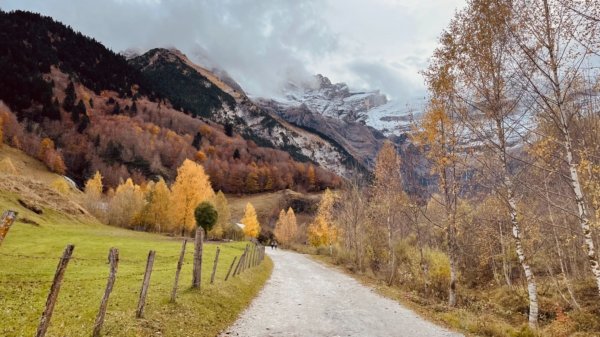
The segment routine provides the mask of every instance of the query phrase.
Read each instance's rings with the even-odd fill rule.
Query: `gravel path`
[[[258,296],[232,327],[225,331],[221,336],[266,337],[293,336],[319,337],[323,336],[332,337],[338,336],[381,337],[387,336],[402,337],[429,337],[462,336],[448,331],[423,319],[394,301],[381,296],[350,277],[316,262],[300,254],[279,250],[273,251],[267,250],[274,262],[274,269],[270,279]]]

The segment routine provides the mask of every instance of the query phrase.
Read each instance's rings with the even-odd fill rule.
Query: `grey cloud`
[[[311,76],[305,68],[308,61],[334,51],[337,45],[335,36],[328,28],[319,14],[319,8],[324,5],[322,0],[294,1],[263,0],[259,1],[235,0],[212,1],[208,0],[193,1],[187,0],[138,1],[56,0],[52,1],[8,0],[1,5],[4,10],[19,9],[30,10],[51,16],[104,43],[115,51],[134,50],[145,50],[155,47],[175,47],[187,54],[192,60],[223,68],[237,80],[252,94],[267,95],[274,94],[289,77],[299,79]]]
[[[427,57],[435,45],[435,38],[443,26],[450,9],[465,0],[445,0],[441,6],[438,0],[237,0],[0,0],[0,7],[6,10],[19,9],[30,10],[51,16],[96,39],[116,51],[134,50],[143,51],[156,47],[175,47],[187,54],[192,60],[209,67],[220,67],[240,83],[245,90],[253,95],[274,96],[287,81],[308,82],[313,74],[322,73],[335,82],[345,81],[352,87],[366,87],[380,90],[394,98],[401,99],[422,94],[424,88],[418,71],[426,66]]]
[[[348,64],[348,67],[353,74],[362,80],[363,83],[370,89],[381,89],[386,94],[395,99],[406,99],[422,93],[415,86],[411,79],[398,71],[398,68],[405,68],[400,64],[390,65],[380,62],[375,62],[364,60],[357,60]]]

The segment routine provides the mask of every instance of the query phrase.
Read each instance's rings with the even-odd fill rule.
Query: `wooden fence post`
[[[227,274],[224,280],[227,281],[229,277],[233,267],[236,261],[237,257],[238,256],[235,256],[231,264]]]
[[[110,269],[106,287],[104,295],[101,301],[100,308],[95,321],[93,332],[93,337],[99,337],[104,321],[109,297],[114,285],[116,279],[116,275],[118,266],[119,256],[119,252],[117,248],[111,248],[108,257],[110,265]]]
[[[177,268],[175,277],[174,286],[172,292],[170,301],[174,303],[176,300],[176,293],[177,291],[179,278],[183,263],[186,249],[187,239],[184,239],[181,250],[179,258],[177,265]]]
[[[195,248],[193,265],[193,269],[192,288],[201,288],[202,259],[203,249],[204,231],[202,227],[198,227],[196,230],[195,241]]]
[[[257,260],[257,265],[261,265],[260,264],[262,260],[262,248],[264,247],[260,246],[259,248],[259,252]]]
[[[216,255],[215,258],[212,272],[210,282],[210,284],[213,284],[214,282],[215,275],[217,267],[219,255],[220,253],[220,247],[217,247],[216,251]]]
[[[48,328],[53,312],[66,268],[71,258],[74,249],[74,245],[71,244],[67,245],[59,262],[55,273],[52,285],[49,292],[45,308],[43,313],[36,333],[36,337],[44,337]]]
[[[149,288],[150,278],[154,261],[155,255],[155,250],[150,250],[148,255],[146,268],[142,284],[142,289],[141,287],[140,295],[136,312],[136,318],[142,318],[146,300],[147,293]]]
[[[0,219],[0,245],[1,245],[9,230],[12,225],[16,219],[18,212],[17,212],[10,210],[6,210],[2,215]]]
[[[245,271],[247,264],[249,252],[249,245],[247,244],[245,249],[243,265],[242,264],[241,270],[238,274],[244,271]]]
[[[243,265],[243,261],[245,258],[245,251],[240,257],[236,266],[233,274],[232,277],[236,277],[234,276],[239,275],[239,272],[241,268],[242,263]]]
[[[250,251],[251,251],[250,256],[248,263],[248,268],[252,268],[253,267],[253,263],[255,251],[254,252],[255,245],[252,245]]]
[[[258,256],[259,254],[258,246],[259,245],[255,246],[255,252],[252,263],[253,263],[253,267],[256,267],[257,265]]]

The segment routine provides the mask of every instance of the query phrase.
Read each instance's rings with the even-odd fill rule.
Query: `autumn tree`
[[[70,191],[70,187],[63,177],[59,177],[52,181],[51,185],[53,189],[61,194],[65,195],[66,194]]]
[[[513,32],[516,38],[515,58],[520,65],[522,84],[538,117],[552,127],[552,131],[556,134],[555,141],[561,145],[560,156],[563,162],[558,168],[563,176],[567,177],[571,191],[571,202],[577,209],[577,221],[584,238],[583,243],[591,272],[597,284],[597,292],[600,296],[600,266],[590,223],[590,213],[581,177],[577,169],[585,158],[577,150],[578,143],[573,134],[574,129],[585,109],[585,93],[594,90],[592,85],[586,85],[584,79],[597,77],[599,73],[598,68],[585,67],[597,57],[600,33],[600,25],[593,18],[600,10],[600,3],[595,1],[555,0],[519,0],[514,3],[517,25]],[[548,169],[555,169],[551,164]]]
[[[211,186],[208,175],[207,177],[202,166],[190,160],[186,159],[177,171],[177,177],[171,188],[171,220],[174,226],[173,231],[180,231],[183,236],[187,232],[191,232],[195,229],[194,212],[195,207],[202,202],[208,200],[214,196],[214,192]]]
[[[168,228],[169,228],[171,219],[170,216],[170,211],[171,191],[162,177],[161,177],[157,183],[150,185],[146,193],[146,205],[144,213],[145,222],[149,224],[154,231],[161,232]]]
[[[225,233],[229,232],[230,226],[231,214],[227,199],[222,191],[218,191],[214,198],[214,204],[218,214],[217,222],[210,232],[208,234],[211,238],[222,239]]]
[[[398,214],[402,205],[403,197],[402,179],[401,175],[400,158],[395,147],[390,141],[386,141],[377,156],[375,165],[373,185],[373,197],[374,201],[372,204],[375,212],[379,217],[379,222],[385,225],[385,230],[387,237],[387,250],[389,265],[389,275],[388,284],[393,281],[396,262],[394,248],[394,232],[397,226]]]
[[[246,177],[245,185],[246,191],[250,193],[254,193],[259,191],[258,176],[257,171],[253,168],[252,168]]]
[[[290,207],[287,212],[283,209],[280,211],[278,219],[275,228],[274,233],[278,241],[285,246],[291,245],[296,239],[298,230],[296,218],[295,214],[292,208]]]
[[[86,181],[84,191],[84,203],[88,211],[95,216],[99,218],[103,218],[103,208],[101,204],[102,198],[103,188],[102,175],[97,170],[93,177]]]
[[[368,247],[371,243],[366,239],[370,236],[367,235],[368,230],[373,227],[370,215],[370,206],[368,201],[367,192],[368,184],[362,175],[357,172],[353,172],[340,191],[340,206],[336,214],[336,218],[342,234],[341,239],[345,249],[354,255],[354,262],[359,270],[364,271],[365,267],[364,261]]]
[[[457,13],[441,40],[441,45],[434,55],[434,63],[427,74],[431,92],[438,101],[446,103],[446,110],[451,109],[455,113],[452,118],[459,119],[469,132],[476,136],[483,146],[476,157],[482,165],[482,171],[490,176],[489,181],[499,181],[494,186],[496,193],[504,203],[511,224],[516,253],[519,259],[527,280],[530,306],[529,315],[529,324],[534,328],[537,324],[538,316],[537,283],[522,243],[522,224],[519,218],[518,204],[510,169],[515,157],[509,153],[508,137],[515,132],[514,127],[522,116],[517,110],[520,106],[520,88],[514,84],[515,73],[510,52],[513,41],[511,31],[513,16],[511,2],[502,0],[472,0],[463,11]],[[491,161],[484,157],[483,152],[490,152]],[[442,180],[447,179],[442,172]]]
[[[335,195],[328,189],[326,189],[319,203],[317,214],[314,220],[307,228],[307,235],[309,243],[315,247],[324,246],[328,246],[331,256],[333,253],[333,246],[337,241],[339,234],[339,230],[334,222],[333,215],[333,209],[335,201]]]
[[[40,143],[38,152],[37,157],[52,171],[61,175],[65,174],[66,170],[66,166],[64,163],[62,156],[55,148],[55,143],[49,138],[43,138]]]
[[[244,225],[243,229],[245,236],[252,238],[256,238],[260,232],[260,226],[254,206],[250,203],[247,203],[244,215],[240,222]]]
[[[145,203],[144,193],[140,186],[134,184],[130,178],[116,188],[114,195],[111,199],[108,206],[108,224],[124,227],[131,227],[140,219],[141,213],[144,207]]]

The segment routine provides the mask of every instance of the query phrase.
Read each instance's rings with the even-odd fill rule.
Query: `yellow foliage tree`
[[[254,206],[250,203],[247,203],[244,216],[241,220],[241,223],[245,225],[243,230],[245,235],[252,238],[256,238],[260,232],[260,226]]]
[[[60,177],[52,181],[51,185],[53,189],[61,194],[66,194],[70,191],[70,187],[68,183],[66,182],[64,178]]]
[[[308,239],[310,244],[316,247],[323,246],[329,246],[331,255],[332,251],[332,246],[337,240],[339,233],[339,231],[333,220],[333,208],[335,201],[335,195],[327,188],[319,204],[317,215],[314,220],[309,226],[307,230]]]
[[[205,172],[202,166],[190,160],[186,159],[178,169],[178,175],[171,189],[171,211],[172,231],[181,231],[182,235],[187,231],[191,233],[195,230],[196,226],[194,216],[194,211],[197,205],[212,198],[215,195],[210,183],[209,177]]]
[[[214,204],[218,214],[217,222],[210,232],[208,233],[209,237],[218,239],[222,239],[226,230],[229,229],[229,225],[231,217],[231,215],[227,199],[221,190],[216,195],[214,199]]]
[[[102,218],[102,208],[100,204],[102,197],[103,188],[102,177],[100,172],[96,171],[95,175],[91,178],[85,183],[84,196],[84,204],[88,211],[98,218]]]
[[[134,184],[130,177],[126,182],[119,185],[116,190],[114,195],[109,204],[108,220],[109,224],[124,227],[129,227],[139,222],[139,219],[145,204],[144,192],[142,190],[139,186]]]
[[[289,207],[287,213],[282,209],[280,212],[278,220],[275,229],[274,233],[278,241],[285,246],[288,246],[293,243],[296,238],[298,229],[297,224],[295,213],[291,207]]]
[[[258,176],[257,172],[255,170],[251,170],[248,174],[246,178],[246,191],[250,193],[257,192],[259,191]]]
[[[158,182],[149,187],[146,193],[146,198],[147,202],[146,211],[144,212],[145,220],[155,231],[161,232],[168,228],[170,219],[169,216],[171,193],[163,178],[160,178]]]

